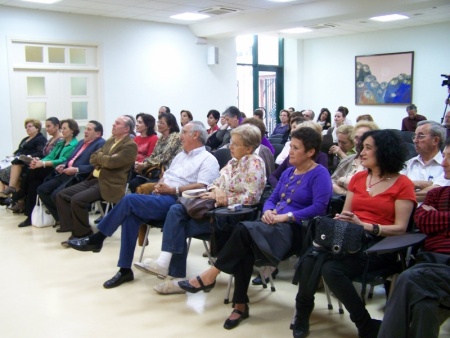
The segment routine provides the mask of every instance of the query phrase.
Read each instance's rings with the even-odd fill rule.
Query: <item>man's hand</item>
[[[55,169],[59,174],[63,173],[64,169],[65,166],[61,164],[62,165],[58,165]]]
[[[174,195],[175,189],[171,187],[164,183],[159,183],[155,185],[155,187],[154,192],[158,194],[165,195]]]
[[[78,171],[78,169],[74,167],[70,167],[72,168],[67,168],[63,170],[63,173],[70,176],[76,175]]]

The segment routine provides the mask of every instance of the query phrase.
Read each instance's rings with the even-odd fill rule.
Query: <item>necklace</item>
[[[367,187],[366,190],[367,192],[371,192],[372,187],[386,180],[390,180],[390,177],[385,177],[376,182],[372,184],[372,177],[374,177],[370,174],[369,182]]]
[[[292,202],[292,196],[294,195],[295,191],[300,185],[305,174],[310,171],[310,170],[315,163],[312,163],[303,174],[297,174],[298,178],[295,182],[295,184],[292,189],[288,190],[289,186],[293,184],[292,183],[296,175],[295,174],[296,169],[294,170],[292,174],[289,178],[289,182],[284,185],[284,187],[285,187],[280,200],[275,206],[279,207],[277,211],[278,212],[282,210],[288,205]],[[281,203],[285,200],[285,204],[280,207]]]

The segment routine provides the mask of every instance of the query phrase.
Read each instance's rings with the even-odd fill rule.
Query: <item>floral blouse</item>
[[[147,158],[143,161],[146,167],[162,164],[166,167],[164,168],[167,169],[175,156],[182,150],[182,147],[180,138],[179,133],[175,132],[169,134],[166,138],[162,137],[159,138],[153,151],[150,157]]]
[[[229,205],[238,203],[246,205],[251,205],[259,202],[266,183],[265,165],[262,159],[258,155],[253,154],[245,156],[239,160],[234,159],[230,160],[226,166],[221,169],[219,178],[216,179],[209,188],[213,188],[216,187],[224,191],[227,195]]]
[[[57,138],[53,137],[49,140],[48,141],[45,146],[43,150],[43,155],[45,156],[49,155],[54,148],[58,142],[63,140],[63,138],[62,136]]]

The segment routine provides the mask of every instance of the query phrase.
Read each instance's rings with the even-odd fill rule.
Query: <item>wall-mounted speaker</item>
[[[210,65],[215,65],[219,64],[219,47],[209,46],[207,50],[207,64]]]

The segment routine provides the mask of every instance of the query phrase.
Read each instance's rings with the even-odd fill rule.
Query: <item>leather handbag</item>
[[[315,228],[315,232],[314,243],[332,253],[334,257],[345,256],[351,254],[355,254],[361,251],[367,242],[369,238],[364,229],[361,225],[356,224],[340,220],[333,219],[328,217],[317,217]]]
[[[31,222],[33,226],[41,228],[42,227],[46,227],[51,226],[55,224],[55,221],[53,217],[50,213],[47,213],[47,210],[41,201],[40,202],[39,196],[37,196],[36,203],[31,216]]]
[[[164,173],[164,165],[158,164],[160,165],[156,165],[145,168],[142,171],[142,176],[143,176],[150,179],[157,179],[162,178],[162,177]]]
[[[190,217],[194,219],[204,219],[207,215],[208,211],[214,209],[216,201],[213,199],[191,198],[179,197],[178,202],[183,205],[187,212]]]

